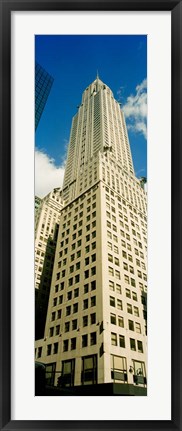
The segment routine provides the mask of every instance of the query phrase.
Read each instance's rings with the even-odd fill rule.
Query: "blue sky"
[[[136,176],[147,176],[147,144],[146,137],[147,103],[146,85],[147,71],[147,39],[146,35],[136,36],[120,36],[111,35],[97,36],[93,35],[59,36],[45,36],[35,36],[35,57],[37,62],[53,76],[54,82],[43,113],[36,131],[35,140],[36,147],[35,156],[35,179],[36,193],[40,196],[46,194],[54,187],[61,185],[64,172],[64,166],[69,138],[72,118],[77,111],[77,106],[80,102],[83,91],[95,79],[98,70],[100,79],[110,87],[116,99],[120,101],[125,114]]]

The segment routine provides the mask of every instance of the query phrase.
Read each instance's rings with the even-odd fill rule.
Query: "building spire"
[[[98,68],[97,71],[96,79],[100,79],[99,78]]]

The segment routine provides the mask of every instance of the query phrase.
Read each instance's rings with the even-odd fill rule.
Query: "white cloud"
[[[35,194],[40,197],[43,197],[51,191],[56,187],[62,187],[65,168],[65,163],[63,163],[61,167],[56,167],[54,163],[54,159],[49,157],[45,152],[36,149],[35,152]]]
[[[145,138],[147,138],[147,83],[147,79],[144,79],[140,84],[136,86],[136,94],[134,95],[130,95],[127,99],[126,103],[124,104],[122,108],[125,114],[126,119],[128,128],[135,132],[142,133]]]
[[[120,86],[120,87],[117,92],[118,101],[122,101],[123,99],[123,95],[125,88],[124,86]]]

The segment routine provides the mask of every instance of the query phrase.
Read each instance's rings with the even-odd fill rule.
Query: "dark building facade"
[[[36,130],[40,120],[41,116],[46,104],[52,85],[54,80],[52,76],[41,66],[36,62],[35,65],[35,130]]]

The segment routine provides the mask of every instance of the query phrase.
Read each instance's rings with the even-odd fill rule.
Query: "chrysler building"
[[[147,284],[147,197],[143,182],[135,176],[127,129],[122,108],[107,85],[98,76],[85,90],[72,122],[62,194],[64,203],[61,211],[59,228],[44,338],[36,342],[36,360],[46,364],[47,374],[47,383],[55,386],[61,390],[68,389],[71,395],[85,393],[95,395],[102,393],[125,395],[147,395],[147,312],[146,308]]]

